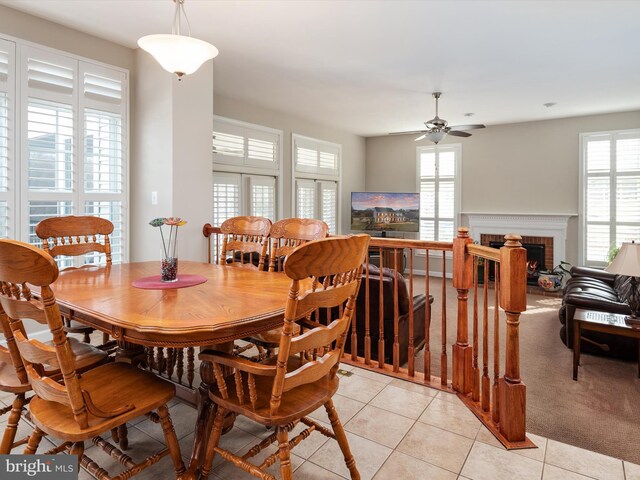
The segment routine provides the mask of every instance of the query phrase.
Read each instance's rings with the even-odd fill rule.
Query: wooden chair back
[[[91,216],[65,216],[63,217],[53,217],[43,220],[36,225],[36,234],[42,241],[44,250],[48,252],[54,258],[59,255],[78,256],[94,252],[105,253],[107,266],[112,264],[110,236],[114,229],[112,222],[103,218]]]
[[[284,393],[296,387],[316,381],[328,374],[333,378],[336,374],[353,311],[360,282],[362,267],[367,252],[370,238],[367,234],[357,236],[329,238],[309,242],[299,247],[290,254],[285,261],[285,272],[292,280],[288,299],[285,307],[284,324],[280,342],[274,382],[270,402],[271,414],[276,414]],[[320,324],[293,338],[293,325],[296,320],[307,318],[319,309],[339,307],[342,314],[325,326]],[[314,359],[291,371],[287,371],[287,364],[290,356],[309,351],[314,351]]]
[[[218,263],[221,264],[226,264],[227,253],[231,252],[232,263],[236,263],[235,253],[240,252],[240,262],[244,264],[244,253],[258,253],[259,257],[259,262],[258,269],[263,271],[268,247],[268,239],[272,224],[270,220],[264,217],[250,216],[241,216],[231,218],[223,222],[220,228],[223,235],[223,241]]]
[[[269,271],[272,272],[283,268],[279,263],[280,259],[290,254],[295,248],[309,241],[325,238],[328,233],[328,227],[326,223],[320,220],[313,219],[293,218],[288,218],[276,222],[272,225],[270,233],[271,241],[271,245],[269,261]]]
[[[0,305],[8,320],[30,383],[35,393],[42,399],[59,403],[70,407],[80,428],[88,428],[88,412],[103,418],[115,416],[116,412],[104,412],[96,408],[91,401],[90,392],[81,389],[80,379],[76,372],[74,356],[63,326],[61,315],[50,285],[58,278],[59,270],[53,258],[42,250],[23,242],[0,239]],[[48,327],[53,337],[53,346],[46,345],[34,339],[28,339],[24,333],[23,320],[37,322]],[[46,375],[47,370],[59,370],[64,380],[63,385]],[[33,298],[29,285],[40,287],[39,299]]]

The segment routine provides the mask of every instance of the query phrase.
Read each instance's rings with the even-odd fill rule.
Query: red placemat
[[[141,278],[132,282],[133,287],[144,289],[173,289],[189,287],[204,283],[208,280],[206,277],[200,275],[188,274],[177,274],[177,281],[173,282],[162,282],[160,275]]]

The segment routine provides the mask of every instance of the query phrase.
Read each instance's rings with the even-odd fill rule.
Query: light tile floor
[[[640,480],[640,466],[534,435],[529,436],[538,445],[537,449],[507,451],[500,444],[462,404],[456,396],[349,366],[343,364],[343,369],[352,375],[341,375],[340,388],[334,402],[344,426],[363,480],[429,479],[434,480],[575,480],[586,479],[619,480]],[[293,450],[292,461],[296,480],[339,480],[349,477],[337,444],[317,432]],[[130,454],[136,459],[162,449],[162,432],[158,426],[142,417],[129,425]],[[238,418],[232,431],[222,437],[222,446],[235,452],[243,451],[271,432],[244,418]],[[185,461],[189,456],[192,448],[195,410],[177,401],[173,401],[170,410]],[[164,459],[135,478],[149,480],[166,480],[175,478],[169,457]],[[232,480],[254,478],[218,458],[214,464],[213,476],[217,479]],[[86,454],[113,473],[119,471],[117,462],[95,447],[87,449]],[[328,427],[328,419],[323,409],[310,416]],[[273,446],[258,455],[257,461],[276,450]],[[52,447],[46,439],[41,445],[40,452]],[[269,471],[279,478],[277,462]],[[19,434],[26,435],[29,430],[23,422]],[[86,472],[81,472],[80,480],[92,479]],[[0,395],[0,403],[10,401],[9,397]]]

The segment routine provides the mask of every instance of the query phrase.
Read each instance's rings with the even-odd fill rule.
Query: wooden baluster
[[[399,362],[399,313],[398,282],[399,284],[398,275],[397,249],[393,248],[394,282],[393,296],[394,312],[394,316],[393,327],[394,331],[393,354],[393,372],[398,372],[400,367]]]
[[[442,250],[442,301],[441,322],[442,329],[441,362],[441,385],[447,387],[447,339],[446,316],[446,252]]]
[[[194,347],[187,347],[187,381],[190,388],[193,388],[193,383],[195,371],[194,352]]]
[[[494,268],[494,343],[493,348],[494,352],[494,367],[492,393],[492,419],[495,423],[499,423],[499,397],[498,392],[500,351],[499,314],[500,306],[499,308],[500,272],[497,262],[493,262]]]
[[[154,347],[147,347],[147,369],[151,372],[154,367]]]
[[[473,350],[469,344],[468,321],[468,293],[473,281],[473,269],[472,257],[468,253],[466,249],[467,244],[472,243],[467,227],[459,227],[458,236],[454,239],[453,252],[453,285],[457,290],[457,321],[456,344],[452,347],[453,359],[453,372],[452,385],[455,390],[466,395],[472,390],[473,384],[472,356]]]
[[[164,348],[158,346],[157,351],[157,356],[156,363],[158,374],[160,374],[164,373],[165,369],[165,367]]]
[[[479,344],[478,339],[479,333],[478,328],[479,324],[478,319],[478,257],[473,257],[473,286],[474,292],[473,315],[473,384],[472,397],[475,402],[479,401],[480,397],[480,375],[478,363],[478,352]]]
[[[413,273],[413,248],[409,248],[409,253],[409,296],[410,300],[409,313],[409,335],[408,358],[408,376],[413,377],[415,376],[415,362],[414,355],[415,357],[414,334],[414,297],[413,284],[414,280]]]
[[[526,387],[520,377],[519,337],[519,320],[521,312],[526,311],[526,251],[520,243],[521,237],[517,235],[505,235],[505,244],[500,250],[501,257],[500,270],[501,278],[506,280],[500,291],[500,306],[506,311],[506,330],[505,369],[503,378],[499,381],[499,402],[500,432],[511,442],[525,441],[526,437],[525,427],[526,411]]]
[[[170,379],[173,375],[175,366],[176,356],[176,352],[174,348],[168,348],[167,351],[167,378],[169,378]]]
[[[490,408],[490,381],[488,372],[489,370],[489,349],[488,338],[489,334],[488,329],[489,318],[488,309],[488,294],[489,272],[489,261],[484,258],[484,268],[483,303],[483,364],[482,387],[482,394],[481,403],[483,411],[488,412]]]
[[[184,373],[184,350],[183,348],[179,348],[178,350],[177,348],[177,359],[176,374],[178,381],[178,383],[182,384],[182,380]]]
[[[430,338],[431,303],[430,300],[430,283],[429,250],[425,249],[425,294],[426,298],[425,311],[425,339],[424,362],[424,383],[431,383],[431,361]]]
[[[379,278],[379,329],[378,352],[378,368],[384,368],[385,363],[384,358],[385,354],[384,341],[384,304],[383,281],[383,251],[382,247],[379,247],[379,257],[380,261]]]
[[[371,348],[370,325],[370,295],[369,272],[369,254],[367,254],[365,264],[365,328],[364,345],[365,365],[371,365]],[[355,319],[351,321],[355,322]]]

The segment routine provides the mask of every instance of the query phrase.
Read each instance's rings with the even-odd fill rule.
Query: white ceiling
[[[640,1],[399,1],[225,1],[187,0],[185,5],[193,36],[212,42],[221,52],[215,60],[215,93],[313,120],[361,135],[374,136],[392,131],[421,129],[421,122],[434,117],[434,107],[430,92],[441,90],[440,115],[452,124],[469,123],[495,124],[640,109]],[[138,37],[153,33],[170,33],[174,3],[168,0],[0,0],[1,4],[134,48]],[[558,102],[552,109],[541,105],[547,102]],[[463,115],[468,112],[476,113],[470,120]]]

